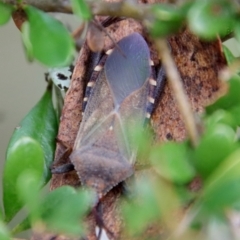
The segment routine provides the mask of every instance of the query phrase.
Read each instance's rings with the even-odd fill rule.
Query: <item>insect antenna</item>
[[[121,49],[118,45],[117,43],[106,30],[105,28],[109,26],[114,23],[124,20],[126,18],[114,17],[110,17],[104,20],[100,23],[95,20],[96,19],[92,20],[92,23],[107,35],[112,42],[114,47],[116,47],[121,54],[125,57],[126,57],[122,50]]]
[[[97,206],[94,207],[93,212],[93,213],[95,216],[96,223],[99,228],[99,231],[97,235],[97,240],[100,240],[102,235],[103,229],[107,232],[107,234],[111,236],[111,240],[114,236],[114,235],[106,226],[103,220],[103,211],[101,202],[100,201],[97,205]]]

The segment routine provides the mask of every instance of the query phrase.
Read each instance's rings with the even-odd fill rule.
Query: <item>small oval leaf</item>
[[[240,177],[239,173],[240,171],[240,150],[237,150],[231,154],[213,173],[209,178],[204,187],[201,200],[201,204],[202,210],[205,210],[209,214],[217,214],[221,213],[224,214],[225,210],[228,209],[238,202],[239,205],[240,193],[239,189]]]
[[[54,157],[55,145],[55,139],[57,132],[57,122],[52,102],[52,94],[50,89],[47,89],[43,96],[40,100],[35,106],[26,116],[21,122],[19,127],[16,128],[10,140],[7,152],[7,158],[8,158],[16,141],[17,141],[23,137],[29,137],[36,140],[40,145],[44,153],[45,161],[43,176],[44,182],[45,184],[49,180],[50,176],[50,166],[52,162]]]
[[[21,222],[17,225],[11,230],[12,235],[15,235],[22,232],[27,230],[30,229],[31,225],[29,217],[27,217],[23,219],[22,222]]]
[[[33,139],[28,137],[23,137],[17,140],[11,148],[11,150],[8,155],[5,165],[3,175],[3,201],[5,213],[5,221],[9,222],[18,211],[22,208],[23,204],[18,195],[17,190],[17,184],[19,176],[25,171],[35,171],[38,176],[39,186],[42,185],[42,175],[44,164],[44,153],[39,143]]]
[[[202,139],[195,151],[194,156],[196,166],[199,172],[203,178],[207,178],[215,169],[231,152],[235,150],[237,146],[235,142],[235,133],[232,128],[224,124],[218,123],[212,127]]]
[[[74,49],[75,49],[73,40],[68,30],[64,27],[62,23],[55,19],[50,16],[50,15],[28,5],[25,10],[27,14],[29,22],[29,38],[31,42],[32,46],[32,50],[34,57],[38,59],[41,62],[49,66],[53,67],[70,65],[70,64],[73,59]]]
[[[0,25],[2,25],[8,22],[14,9],[12,6],[4,3],[0,2]]]
[[[39,181],[39,175],[36,171],[32,170],[33,171],[26,170],[19,176],[17,184],[17,188],[20,200],[22,201],[28,210],[30,214],[31,218],[29,219],[36,219],[39,217],[38,210],[40,203],[40,199],[39,192],[40,188]]]
[[[208,129],[215,128],[213,127],[217,125],[215,124],[221,123],[229,126],[233,129],[236,130],[238,126],[238,124],[235,118],[234,114],[233,114],[230,112],[222,109],[218,109],[220,110],[217,110],[209,116],[207,117],[206,122],[206,126]]]
[[[92,17],[92,15],[89,7],[84,0],[71,0],[72,6],[72,8],[75,14],[81,18],[81,19],[89,21]]]
[[[93,192],[86,190],[77,191],[73,188],[68,186],[63,186],[49,193],[43,200],[39,209],[41,216],[41,220],[46,226],[50,230],[55,232],[68,234],[79,235],[83,235],[84,231],[83,223],[81,222],[88,212],[93,205],[96,198],[93,193]]]
[[[179,29],[184,19],[185,15],[180,8],[176,8],[169,5],[161,4],[157,4],[152,6],[152,15],[154,16],[154,20],[150,26],[150,33],[155,37],[167,36],[167,35],[171,34]]]
[[[224,45],[222,45],[223,47],[224,54],[226,58],[228,65],[231,64],[235,59],[236,61],[236,57],[234,57],[234,56],[230,50],[229,49],[229,48]]]
[[[21,33],[24,49],[25,49],[25,53],[27,58],[29,62],[33,61],[34,58],[33,53],[32,44],[29,38],[30,35],[29,34],[30,29],[29,24],[30,23],[26,21],[22,24],[21,28],[22,34]]]
[[[131,193],[134,197],[122,202],[122,210],[124,221],[126,224],[128,232],[129,230],[130,235],[143,233],[148,223],[153,221],[157,219],[160,215],[159,203],[158,194],[159,194],[157,190],[156,182],[148,178],[144,174],[139,176],[131,187]]]
[[[5,223],[0,221],[0,239],[3,240],[10,240],[12,239],[8,229],[7,228],[5,224]]]
[[[194,168],[190,164],[188,161],[187,150],[185,144],[181,144],[173,143],[169,142],[157,147],[152,150],[150,155],[150,159],[153,165],[153,166],[159,174],[168,180],[180,184],[188,183],[194,176],[195,174]]]
[[[218,108],[224,109],[228,111],[232,108],[236,106],[239,106],[240,100],[240,77],[236,75],[229,80],[229,88],[228,93],[219,99],[213,104],[207,107],[206,110],[208,114],[214,112],[214,111],[220,109]]]
[[[218,34],[222,36],[226,35],[232,31],[235,19],[233,17],[234,11],[233,4],[229,4],[228,0],[214,0],[210,1],[195,1],[195,2],[188,13],[188,23],[191,31],[200,36],[207,39],[212,39],[216,38]]]

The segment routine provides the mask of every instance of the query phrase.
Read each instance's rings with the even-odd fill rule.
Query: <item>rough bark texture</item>
[[[203,112],[205,106],[220,96],[223,92],[224,88],[222,84],[218,79],[218,73],[220,69],[224,67],[226,63],[221,50],[219,41],[211,42],[202,42],[185,28],[181,32],[169,38],[169,42],[172,50],[172,55],[175,61],[181,76],[187,94],[190,100],[193,111],[197,113]],[[81,51],[73,74],[71,86],[66,96],[59,129],[58,138],[69,146],[73,146],[74,142],[81,120],[82,104],[85,86],[89,76],[89,51],[86,43]],[[174,97],[167,83],[155,110],[151,120],[151,124],[155,133],[155,141],[182,140],[186,137],[186,132],[174,99]],[[110,232],[109,239],[125,239],[121,235],[121,231],[124,225],[119,214],[119,201],[121,194],[121,186],[117,186],[110,191],[101,201],[101,205],[103,214],[103,222],[104,226]],[[131,19],[128,19],[109,26],[107,30],[114,40],[117,41],[133,32],[138,32],[146,36],[143,32],[141,24]],[[76,187],[80,187],[80,182],[75,171],[64,174],[53,175],[51,183],[51,190],[64,185],[70,185]],[[87,220],[89,227],[89,233],[86,239],[91,240],[97,239],[95,232],[95,219],[94,214],[90,214]],[[66,148],[58,142],[56,151],[55,162],[56,165],[69,161],[68,159],[59,161]],[[157,236],[162,234],[162,229],[158,226],[153,226],[145,233],[151,236]],[[36,232],[33,240],[42,239],[52,239],[53,235],[45,235],[39,236]],[[113,45],[111,40],[106,35],[104,49],[108,49]],[[156,64],[158,61],[156,51],[151,47],[151,52]],[[57,240],[69,239],[62,236],[55,236]]]
[[[193,112],[202,113],[204,110],[204,106],[206,106],[215,100],[227,90],[224,85],[218,78],[218,73],[226,64],[219,41],[209,42],[201,41],[187,29],[183,29],[180,33],[169,38],[169,42],[171,47],[172,55],[182,79],[185,90],[191,104]],[[186,133],[184,125],[174,99],[174,97],[168,84],[165,87],[161,100],[157,106],[151,120],[152,125],[156,135],[156,141],[176,140],[178,141],[182,140],[186,137]]]

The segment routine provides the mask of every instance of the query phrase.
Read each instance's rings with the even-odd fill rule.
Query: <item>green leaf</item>
[[[39,217],[38,210],[40,204],[39,193],[40,187],[38,178],[39,178],[37,173],[32,170],[32,171],[25,170],[19,177],[18,180],[17,184],[17,188],[19,195],[19,197],[26,206],[30,213],[31,219],[32,221],[38,218]]]
[[[29,217],[26,217],[24,220],[17,225],[11,230],[12,235],[15,235],[31,228],[31,225]]]
[[[53,67],[70,65],[71,61],[73,60],[74,50],[75,49],[73,40],[70,34],[66,28],[62,24],[62,23],[53,18],[49,15],[31,6],[27,6],[25,10],[27,14],[29,22],[29,38],[31,42],[32,46],[32,50],[34,57],[38,59],[41,62],[49,66]],[[27,34],[26,32],[22,34]]]
[[[3,220],[3,212],[1,207],[0,210],[0,221]]]
[[[0,25],[2,25],[8,22],[14,9],[12,6],[4,3],[0,2]]]
[[[163,177],[170,181],[180,184],[188,183],[194,176],[195,174],[194,168],[190,164],[188,161],[187,149],[185,144],[180,144],[174,143],[168,142],[170,143],[165,143],[162,145],[152,149],[150,157],[150,159],[157,172]]]
[[[167,228],[176,229],[176,224],[178,224],[178,220],[174,219],[172,213],[177,213],[182,206],[179,198],[173,185],[166,181],[158,177],[152,169],[145,169],[137,172],[134,179],[132,179],[132,184],[129,185],[130,189],[130,194],[124,194],[128,198],[122,202],[123,221],[126,227],[127,231],[130,235],[134,235],[145,234],[146,230],[153,224],[157,224],[161,221],[161,225]],[[141,238],[141,237],[137,239],[152,239],[150,238]],[[127,237],[124,239],[133,239]]]
[[[203,210],[208,214],[213,214],[211,213],[218,214],[224,214],[225,210],[231,208],[235,203],[240,202],[240,193],[239,189],[240,181],[240,150],[238,149],[227,158],[213,173],[209,178],[205,185],[200,202],[202,210]]]
[[[158,191],[155,182],[143,175],[140,176],[132,187],[131,191],[131,195],[133,195],[133,198],[127,199],[129,201],[124,201],[122,207],[124,221],[127,227],[127,228],[131,235],[136,233],[138,234],[144,231],[146,227],[151,221],[155,220],[160,216],[160,212],[158,200]]]
[[[219,123],[222,123],[229,126],[233,129],[236,130],[238,126],[238,123],[236,119],[235,120],[235,116],[238,116],[238,114],[232,114],[232,112],[221,109],[219,109],[212,113],[211,115],[207,117],[206,122],[206,127],[209,129],[214,128],[215,125]]]
[[[1,221],[0,222],[0,239],[3,240],[10,240],[12,239],[8,229],[7,230],[7,226]]]
[[[29,22],[25,21],[22,25],[21,28],[22,32],[21,36],[22,36],[23,45],[27,56],[28,61],[33,61],[34,57],[33,52],[32,45],[31,41],[29,37],[30,37],[30,27]]]
[[[197,168],[199,172],[203,178],[207,178],[215,169],[219,164],[225,160],[225,158],[231,154],[231,152],[235,150],[237,146],[235,142],[235,131],[230,127],[224,124],[218,123],[211,128],[201,140],[194,154],[195,163]]]
[[[40,212],[42,221],[46,226],[51,231],[76,235],[82,235],[85,229],[82,221],[93,205],[95,200],[96,200],[96,196],[91,192],[87,190],[76,191],[74,188],[67,186],[63,186],[49,193],[43,200],[40,206],[39,212]]]
[[[32,171],[36,172],[36,176],[38,179],[39,186],[42,185],[42,176],[44,164],[44,153],[39,143],[35,140],[31,138],[27,137],[22,137],[17,140],[11,147],[11,151],[9,151],[5,165],[3,175],[3,201],[5,213],[5,221],[9,222],[18,211],[22,208],[23,204],[19,198],[19,196],[17,193],[17,188],[18,180],[21,174],[22,174],[26,171]]]
[[[188,13],[188,23],[190,28],[192,32],[204,38],[208,39],[212,39],[216,38],[218,34],[224,36],[231,32],[233,28],[235,21],[234,17],[235,11],[233,5],[227,0],[210,0],[206,1],[195,1]]]
[[[209,114],[220,108],[228,111],[232,108],[240,105],[240,77],[236,75],[232,77],[229,82],[229,88],[228,93],[224,96],[222,97],[213,104],[207,107],[206,110],[208,114]]]
[[[132,149],[137,149],[137,156],[138,162],[137,162],[135,167],[138,168],[138,166],[142,165],[149,164],[148,157],[149,159],[149,152],[151,151],[153,135],[149,128],[147,128],[143,129],[142,123],[135,123],[135,125],[134,126],[128,122],[127,121],[125,125],[124,126],[127,136],[131,145]]]
[[[238,17],[236,21],[234,32],[237,40],[238,40],[239,43],[240,39],[240,30],[239,17]]]
[[[240,126],[240,105],[237,106],[237,105],[233,107],[232,107],[229,112],[230,112],[230,113],[234,118],[235,121],[238,126]]]
[[[180,27],[184,18],[184,15],[181,10],[173,7],[169,5],[161,4],[157,4],[152,6],[152,9],[151,14],[153,14],[154,18],[154,20],[149,27],[150,27],[150,32],[154,37],[165,36],[177,31]]]
[[[9,158],[9,154],[14,150],[13,147],[18,140],[24,137],[29,137],[37,141],[40,145],[44,154],[45,163],[44,166],[43,179],[45,184],[49,180],[50,176],[50,166],[52,162],[54,157],[55,145],[55,138],[57,134],[57,122],[52,102],[52,94],[50,89],[47,89],[43,96],[40,100],[35,106],[26,116],[21,122],[19,126],[15,130],[12,136],[8,147],[7,154],[7,159]],[[19,158],[19,163],[21,160]]]
[[[92,16],[91,12],[89,7],[84,0],[71,0],[73,11],[76,15],[80,17],[80,19],[87,20],[85,21],[91,20]]]
[[[226,58],[228,65],[232,63],[236,58],[235,56],[234,58],[234,56],[230,50],[224,45],[222,45],[223,47],[224,54]]]

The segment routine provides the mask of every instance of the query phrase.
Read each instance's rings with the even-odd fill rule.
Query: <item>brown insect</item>
[[[164,80],[163,70],[159,71],[157,81],[153,79],[154,75],[154,68],[150,66],[150,54],[148,46],[143,37],[139,33],[134,33],[117,42],[121,52],[116,48],[108,52],[109,56],[105,56],[100,60],[100,64],[96,66],[87,87],[86,92],[90,92],[84,99],[85,108],[83,117],[70,158],[71,162],[76,170],[83,185],[95,189],[100,199],[103,196],[112,188],[129,177],[133,174],[133,166],[136,156],[136,150],[131,138],[130,129],[135,126],[143,126],[147,116],[149,119],[154,103],[154,97],[158,83]],[[58,169],[54,169],[52,173],[57,173]],[[149,94],[153,95],[150,98]]]

